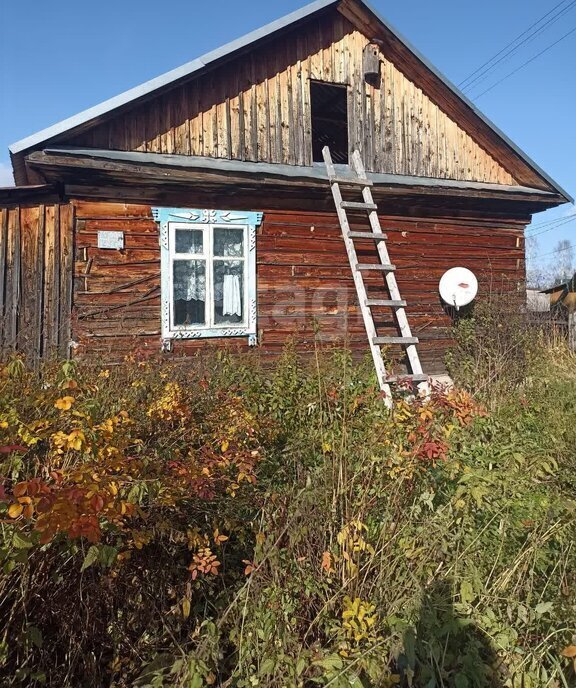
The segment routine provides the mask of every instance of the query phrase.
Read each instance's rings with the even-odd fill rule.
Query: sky
[[[83,3],[76,0],[0,0],[0,26],[4,26],[0,47],[0,187],[12,183],[8,145],[188,61],[306,4],[306,0],[250,1],[215,0],[205,3],[181,0],[101,0],[97,3]],[[567,11],[538,35],[528,38],[513,56],[505,58],[467,93],[484,113],[573,197],[576,191],[576,0],[484,0],[480,4],[455,0],[416,0],[392,3],[372,0],[372,5],[454,83],[458,84],[551,10],[555,10],[534,29],[538,29],[563,9]],[[527,234],[538,235],[533,259],[543,263],[555,260],[554,247],[561,238],[576,241],[576,209],[570,205],[536,215]],[[481,92],[519,67],[519,71],[481,96]],[[565,224],[541,224],[565,216]],[[545,49],[541,56],[521,66]]]

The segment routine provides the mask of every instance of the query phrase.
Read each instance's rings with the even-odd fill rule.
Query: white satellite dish
[[[478,282],[476,277],[469,269],[462,267],[454,267],[445,272],[440,281],[439,288],[440,294],[443,300],[448,304],[458,309],[463,306],[468,305],[476,296],[478,289]]]

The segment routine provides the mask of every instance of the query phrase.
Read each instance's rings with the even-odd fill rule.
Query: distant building
[[[575,272],[571,279],[542,291],[540,293],[547,296],[551,307],[560,306],[564,307],[571,311],[576,310],[576,274]]]
[[[526,289],[526,307],[529,312],[544,313],[550,312],[550,299],[548,295],[536,289]]]
[[[550,309],[553,315],[560,316],[567,320],[569,346],[572,351],[576,351],[576,272],[571,279],[542,291],[541,294],[547,298],[549,302]]]

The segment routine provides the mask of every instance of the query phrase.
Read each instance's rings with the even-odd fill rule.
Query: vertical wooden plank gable
[[[425,91],[427,84],[415,84],[407,77],[384,45],[381,52],[382,78],[379,89],[367,84],[363,74],[362,53],[370,37],[355,28],[349,20],[337,11],[311,19],[307,24],[228,62],[133,109],[74,138],[70,143],[106,148],[213,157],[300,165],[311,163],[311,140],[309,90],[310,79],[349,86],[349,136],[351,148],[358,148],[364,156],[367,169],[378,172],[511,184],[516,183],[512,175],[432,101]]]

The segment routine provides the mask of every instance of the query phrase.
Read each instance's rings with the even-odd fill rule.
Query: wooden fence
[[[55,203],[46,205],[18,206],[0,209],[0,350],[17,349],[36,360],[40,357],[68,357],[70,344],[70,317],[72,302],[74,209],[72,205]]]

